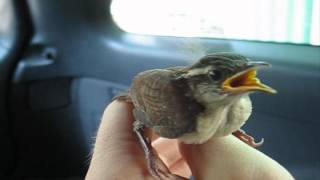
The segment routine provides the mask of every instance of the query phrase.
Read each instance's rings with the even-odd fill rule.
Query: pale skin
[[[169,179],[188,179],[192,175],[198,180],[233,180],[231,179],[244,180],[256,179],[265,180],[290,180],[294,179],[290,173],[282,166],[274,160],[257,150],[244,143],[232,135],[220,138],[214,138],[203,144],[195,145],[187,145],[175,140],[160,138],[149,131],[148,135],[152,140],[152,144],[161,159],[163,163],[163,167],[161,168]],[[130,103],[114,101],[105,110],[98,132],[90,166],[86,176],[86,180],[120,180],[124,179],[133,180],[153,180],[154,178],[149,174],[143,150],[135,134],[132,130],[132,124],[134,120],[132,113],[132,106]]]

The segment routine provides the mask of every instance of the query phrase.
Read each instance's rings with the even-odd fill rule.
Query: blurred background
[[[228,0],[223,1],[219,0],[201,0],[197,1],[167,0],[158,1],[140,0],[133,1],[127,0],[113,0],[111,6],[111,13],[117,25],[125,31],[133,33],[168,36],[185,37],[202,37],[249,40],[276,42],[281,42],[305,44],[320,45],[319,28],[320,23],[319,6],[320,8],[319,0],[292,0],[270,1],[244,0],[240,1]]]
[[[269,61],[274,67],[261,71],[259,75],[264,82],[278,90],[278,94],[273,96],[257,93],[252,96],[254,112],[244,129],[257,138],[265,137],[265,143],[260,150],[273,158],[288,169],[298,179],[320,179],[320,145],[319,141],[320,121],[320,29],[320,0],[283,0],[279,1],[249,0],[238,1],[226,0],[200,0],[196,1],[170,0],[157,1],[153,0],[54,0],[0,0],[0,179],[84,179],[89,164],[91,152],[102,113],[112,97],[128,88],[133,77],[139,72],[148,69],[190,64],[205,54],[216,52],[233,52],[242,54],[254,60]]]

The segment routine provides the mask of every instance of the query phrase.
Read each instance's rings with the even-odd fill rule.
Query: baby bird
[[[252,111],[252,104],[249,96],[251,92],[260,91],[271,93],[276,93],[276,90],[260,82],[256,75],[258,69],[271,66],[268,63],[251,61],[247,58],[241,55],[233,53],[216,53],[205,56],[191,66],[174,67],[165,69],[155,69],[142,72],[137,75],[134,79],[128,94],[116,97],[115,99],[128,101],[132,102],[134,106],[133,113],[135,120],[133,129],[136,133],[145,152],[150,173],[154,176],[159,178],[160,176],[150,142],[144,135],[144,128],[151,128],[161,137],[178,139],[187,144],[199,144],[204,143],[211,138],[225,136],[233,134],[248,144],[254,147],[261,145],[263,140],[259,143],[255,143],[253,138],[240,129],[248,119]]]

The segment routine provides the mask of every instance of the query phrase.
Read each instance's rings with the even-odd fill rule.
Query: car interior
[[[235,52],[246,56],[253,60],[268,61],[273,67],[258,73],[265,83],[278,90],[277,95],[267,95],[263,93],[252,94],[254,112],[243,129],[258,138],[264,138],[265,143],[259,150],[273,158],[290,171],[296,179],[320,179],[320,145],[319,141],[320,121],[320,44],[244,40],[232,38],[190,37],[131,33],[124,30],[117,25],[110,11],[111,0],[57,0],[53,1],[35,0],[0,0],[0,139],[1,143],[0,154],[0,179],[84,179],[90,162],[90,156],[102,113],[115,95],[128,89],[134,76],[140,72],[148,69],[163,68],[190,64],[206,53],[223,52]],[[133,26],[141,26],[131,18]]]

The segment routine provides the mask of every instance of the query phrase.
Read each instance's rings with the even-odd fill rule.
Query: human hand
[[[196,145],[187,145],[175,140],[171,140],[158,137],[150,131],[147,134],[152,141],[152,144],[160,157],[159,161],[163,166],[165,172],[172,179],[187,179],[193,174],[197,180],[214,179],[293,179],[289,172],[276,162],[262,153],[252,148],[233,136],[229,136],[221,138],[215,138],[204,144]],[[101,121],[91,162],[86,178],[87,180],[94,179],[127,179],[142,180],[153,179],[153,177],[149,174],[143,150],[135,134],[132,129],[132,125],[134,120],[132,114],[132,105],[128,103],[115,101],[108,106]]]

